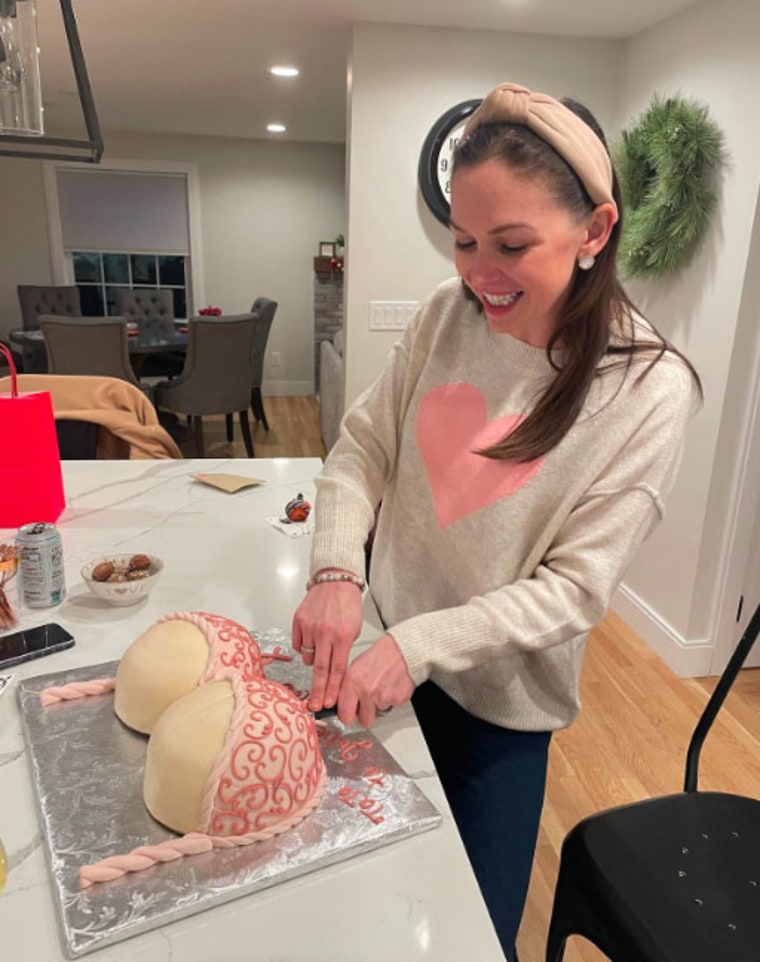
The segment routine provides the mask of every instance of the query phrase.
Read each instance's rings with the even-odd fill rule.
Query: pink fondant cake
[[[220,616],[199,612],[181,612],[163,617],[127,650],[115,680],[117,715],[128,723],[150,724],[143,790],[145,804],[155,819],[183,836],[155,846],[142,846],[125,855],[117,855],[79,869],[83,887],[170,860],[216,848],[244,845],[284,832],[306,817],[318,804],[326,786],[326,776],[314,719],[298,696],[283,685],[264,677],[263,664],[284,655],[261,655],[256,642],[244,628]],[[41,692],[42,704],[113,691],[112,678],[89,683],[77,683]],[[140,683],[152,669],[164,675],[165,686],[150,678],[148,706]],[[185,659],[178,667],[183,683],[177,686],[168,652],[176,659]],[[197,668],[205,647],[206,655],[202,671]],[[184,671],[190,659],[191,672]]]

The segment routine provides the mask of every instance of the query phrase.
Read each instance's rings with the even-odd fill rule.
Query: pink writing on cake
[[[360,752],[371,748],[373,744],[370,740],[360,740],[354,741],[340,734],[340,732],[321,726],[317,731],[320,740],[321,748],[325,748],[337,746],[340,752],[343,761],[352,761],[358,758]]]
[[[368,766],[364,770],[363,779],[367,786],[353,787],[345,784],[339,788],[338,798],[348,806],[355,809],[375,824],[381,824],[384,820],[384,803],[390,791],[386,784],[387,772],[375,766]]]

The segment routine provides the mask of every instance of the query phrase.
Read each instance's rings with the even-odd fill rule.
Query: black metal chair
[[[585,818],[568,833],[563,845],[547,945],[546,962],[561,962],[569,935],[578,934],[589,940],[614,962],[756,962],[760,957],[760,799],[698,789],[699,756],[705,737],[760,631],[760,604],[750,622],[697,723],[688,748],[683,793],[655,798],[611,809]]]

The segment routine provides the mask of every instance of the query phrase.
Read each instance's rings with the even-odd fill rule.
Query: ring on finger
[[[311,647],[302,646],[301,651],[302,654],[312,654],[315,652],[315,648]]]

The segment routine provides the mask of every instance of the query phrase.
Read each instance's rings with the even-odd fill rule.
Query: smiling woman
[[[505,955],[512,962],[539,821],[551,732],[570,725],[578,710],[578,681],[587,632],[601,617],[639,544],[660,518],[698,386],[689,364],[637,315],[618,282],[614,259],[620,234],[618,186],[602,133],[586,109],[510,83],[494,89],[470,118],[452,157],[451,218],[458,276],[433,292],[396,345],[380,378],[350,407],[318,482],[309,591],[294,617],[294,645],[314,668],[310,708],[336,705],[341,720],[371,725],[380,710],[411,698]],[[360,625],[367,540],[371,541],[368,584],[387,631],[374,645],[347,664]]]

